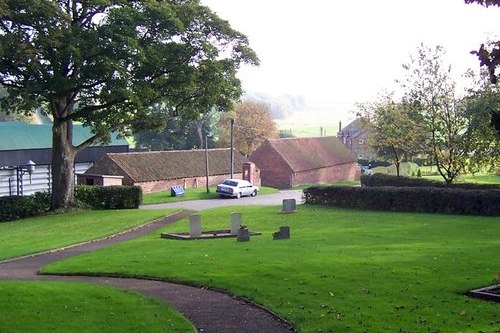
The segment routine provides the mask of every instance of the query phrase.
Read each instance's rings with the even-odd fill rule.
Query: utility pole
[[[230,123],[230,178],[233,179],[234,169],[234,163],[233,144],[233,136],[234,120],[235,119],[231,118]]]

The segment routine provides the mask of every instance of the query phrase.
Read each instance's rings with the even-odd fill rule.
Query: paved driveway
[[[299,204],[303,203],[303,197],[302,199],[303,191],[301,190],[285,190],[274,194],[258,195],[255,197],[243,197],[239,199],[233,198],[218,198],[206,200],[183,201],[179,202],[161,204],[147,205],[139,207],[142,209],[159,209],[178,208],[194,210],[198,211],[211,208],[230,206],[255,205],[282,205],[283,199],[296,199],[296,203]]]

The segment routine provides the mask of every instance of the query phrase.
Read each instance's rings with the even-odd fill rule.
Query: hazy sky
[[[465,5],[463,0],[352,0],[201,0],[204,4],[230,22],[231,26],[249,37],[251,47],[255,50],[261,61],[260,67],[245,67],[238,73],[246,91],[267,93],[273,95],[291,94],[304,96],[309,102],[323,103],[337,113],[345,113],[353,109],[353,103],[373,100],[382,89],[391,90],[395,86],[394,80],[403,76],[402,63],[408,63],[421,41],[428,46],[442,45],[447,52],[448,62],[457,72],[462,73],[468,68],[478,69],[477,59],[469,52],[478,48],[480,44],[488,38],[496,38],[500,32],[500,9],[495,7],[486,8],[476,5]]]

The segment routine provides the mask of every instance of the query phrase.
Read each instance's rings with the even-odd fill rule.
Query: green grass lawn
[[[195,332],[190,322],[181,315],[160,301],[137,294],[119,290],[115,288],[79,283],[66,282],[2,281],[0,287],[0,332],[35,332],[40,333],[47,332],[75,333],[87,332],[92,333],[99,332],[116,333],[131,332]]]
[[[151,221],[172,213],[177,210],[105,210],[100,211],[79,211],[65,214],[51,215],[23,219],[16,221],[0,223],[0,260],[12,258],[53,249],[108,236]]]
[[[50,265],[43,269],[44,273],[93,274],[115,274],[150,277],[222,289],[232,294],[246,297],[266,306],[286,318],[301,332],[500,332],[500,304],[465,297],[464,293],[471,289],[499,282],[500,218],[486,217],[360,211],[316,206],[300,205],[296,214],[281,214],[277,206],[249,207],[228,207],[201,212],[203,230],[229,228],[229,212],[242,212],[244,224],[251,230],[263,232],[261,236],[253,236],[250,242],[240,243],[232,239],[185,241],[160,239],[160,230],[144,237]],[[283,225],[291,226],[291,240],[272,240],[272,233]],[[186,219],[167,227],[163,231],[188,231]]]
[[[191,200],[212,199],[217,198],[216,187],[210,187],[210,192],[208,193],[206,192],[206,188],[189,188],[185,190],[185,195],[178,197],[172,197],[170,190],[161,192],[148,193],[143,195],[143,205],[174,202]],[[269,194],[278,192],[278,190],[273,188],[267,187],[260,187],[259,195]]]

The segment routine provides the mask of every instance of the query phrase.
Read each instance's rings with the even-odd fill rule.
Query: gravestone
[[[249,241],[250,239],[249,230],[245,227],[240,227],[238,230],[237,237],[237,241],[240,242]]]
[[[296,200],[294,199],[283,199],[282,208],[282,213],[292,213],[296,212]]]
[[[202,233],[201,228],[201,219],[200,215],[194,214],[189,216],[190,231],[189,235],[191,236],[189,237],[201,237]]]
[[[238,235],[238,230],[239,230],[242,223],[241,222],[241,213],[238,213],[234,212],[230,214],[231,224],[231,226],[230,231],[231,235]]]
[[[281,226],[278,232],[273,233],[273,238],[274,240],[283,239],[289,239],[290,237],[290,228],[287,226]]]

